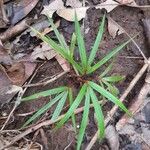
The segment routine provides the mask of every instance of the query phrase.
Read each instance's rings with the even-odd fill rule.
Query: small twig
[[[119,58],[132,59],[139,59],[143,60],[143,57],[131,56],[118,56]]]
[[[40,127],[39,132],[40,130],[41,139],[46,150],[47,149],[48,150],[49,149],[48,146],[48,140],[46,136],[45,132],[42,127],[41,129]]]
[[[17,107],[20,103],[21,98],[25,91],[23,90],[21,90],[18,94],[18,95],[17,99],[13,108],[9,114],[7,118],[7,119],[3,125],[1,129],[1,131],[4,129],[11,117],[13,113]]]
[[[73,142],[73,140],[63,149],[66,150],[70,147]]]
[[[40,132],[40,130],[37,130],[34,134],[33,138],[32,138],[31,142],[28,147],[29,150],[31,149],[31,147],[33,144],[36,138]]]
[[[24,117],[32,114],[36,112],[37,111],[31,111],[31,112],[20,114],[16,114],[16,116]]]
[[[30,20],[24,20],[12,27],[11,27],[4,32],[0,34],[0,39],[3,43],[4,42],[10,39],[16,35],[22,32],[29,27],[26,25],[29,24],[30,26],[31,22],[31,18]]]
[[[146,79],[145,79],[145,83],[141,89],[135,102],[130,106],[129,111],[132,112],[133,115],[137,113],[139,110],[140,109],[141,109],[143,103],[147,96],[150,91],[150,81],[148,81],[146,80],[147,78],[150,79],[150,75],[148,71],[147,75]],[[118,131],[122,129],[123,127],[127,122],[129,118],[126,114],[124,115],[123,115],[121,119],[117,122],[116,127],[116,128]],[[150,65],[149,63],[149,67],[150,69]],[[149,59],[150,61],[150,58]]]
[[[44,86],[50,83],[55,81],[56,80],[61,77],[69,71],[65,71],[57,75],[51,76],[54,77],[49,80],[44,82],[43,82],[32,84],[27,84],[22,87],[31,87],[40,86]]]
[[[130,82],[130,84],[123,94],[120,98],[120,101],[123,102],[129,93],[133,88],[138,81],[147,69],[149,64],[145,63],[141,69],[137,74],[134,79]],[[115,113],[117,111],[118,107],[119,106],[115,105],[108,114],[105,120],[105,126],[107,126],[107,124],[108,124]],[[99,131],[97,131],[88,145],[86,149],[86,150],[90,150],[94,144],[96,142],[99,135]]]

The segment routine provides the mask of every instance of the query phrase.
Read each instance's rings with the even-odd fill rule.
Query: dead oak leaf
[[[108,19],[108,31],[110,35],[114,38],[118,35],[123,34],[121,33],[125,33],[125,32],[122,27],[117,24],[118,23],[114,21],[111,17],[107,17]]]
[[[43,11],[40,13],[43,14],[48,15],[51,19],[53,14],[56,10],[61,9],[65,9],[64,4],[62,0],[55,0],[53,1],[48,5],[46,7],[45,5]]]
[[[74,18],[75,10],[78,18],[78,20],[84,19],[82,18],[85,18],[87,9],[86,7],[82,7],[80,8],[73,8],[75,9],[71,8],[67,8],[62,10],[57,10],[57,14],[61,17],[68,21],[74,21]]]

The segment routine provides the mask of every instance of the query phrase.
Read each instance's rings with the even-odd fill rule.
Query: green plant
[[[65,104],[66,100],[69,100],[70,107],[63,118],[57,123],[56,128],[59,128],[64,125],[64,124],[71,116],[74,127],[75,127],[75,117],[74,112],[83,100],[85,100],[83,115],[77,141],[77,150],[79,150],[82,142],[85,131],[87,125],[90,105],[91,102],[94,107],[95,114],[100,137],[103,138],[104,136],[104,129],[105,127],[104,122],[104,118],[101,105],[100,104],[97,96],[98,94],[112,102],[120,107],[125,112],[130,115],[130,113],[124,105],[116,96],[118,91],[112,83],[122,80],[122,76],[113,76],[105,77],[110,70],[112,66],[112,64],[108,66],[102,74],[95,81],[88,77],[90,74],[94,75],[94,72],[103,65],[107,63],[114,56],[130,42],[130,40],[126,42],[115,48],[102,59],[95,64],[94,63],[94,59],[96,54],[98,50],[99,44],[101,41],[104,30],[105,20],[105,15],[103,16],[96,39],[90,54],[89,57],[87,55],[83,38],[81,34],[80,27],[78,20],[75,14],[75,34],[72,35],[71,43],[69,47],[64,39],[64,37],[59,33],[57,29],[53,23],[52,19],[49,18],[50,23],[57,37],[59,43],[56,42],[49,37],[43,35],[34,29],[31,29],[36,32],[41,39],[48,44],[71,64],[77,74],[77,79],[80,79],[80,88],[78,94],[73,99],[73,91],[72,87],[66,86],[53,89],[34,94],[30,96],[23,98],[22,101],[27,101],[36,99],[41,97],[50,96],[54,97],[47,104],[40,109],[30,118],[27,121],[24,125],[24,127],[31,123],[34,120],[41,115],[56,103],[58,103],[54,112],[50,120],[56,120],[60,114]],[[78,46],[80,56],[80,60],[81,61],[77,62],[74,57],[74,52],[76,41]]]

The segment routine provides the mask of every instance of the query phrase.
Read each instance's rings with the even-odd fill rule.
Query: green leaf
[[[113,102],[113,103],[117,105],[130,116],[131,116],[131,114],[121,101],[109,92],[103,88],[99,85],[93,82],[89,81],[89,85],[95,90],[105,97],[109,100]]]
[[[79,49],[80,58],[81,60],[82,66],[85,70],[87,67],[87,59],[85,45],[83,38],[81,34],[80,26],[78,21],[76,13],[75,14],[75,32],[77,37],[77,41]]]
[[[67,53],[65,49],[58,44],[49,37],[47,36],[45,36],[36,30],[34,28],[30,27],[32,31],[36,33],[37,35],[38,33],[39,38],[49,45],[51,47],[64,58],[67,60],[68,60],[68,62],[72,64],[82,75],[83,73],[83,71],[81,67],[78,63],[74,61],[72,57]]]
[[[29,124],[38,117],[45,112],[53,105],[61,98],[62,98],[62,96],[67,92],[64,92],[60,94],[54,98],[55,99],[50,100],[50,102],[45,105],[41,108],[31,117],[27,120],[23,126],[24,127],[28,125]]]
[[[61,99],[60,99],[56,108],[52,116],[51,120],[54,121],[57,119],[61,112],[63,108],[67,98],[68,92],[69,91],[65,92]]]
[[[69,88],[69,98],[70,108],[73,103],[73,93],[71,88]],[[76,133],[76,123],[75,114],[73,113],[71,117],[73,126]]]
[[[66,113],[63,119],[57,124],[56,129],[62,127],[63,125],[69,118],[74,112],[77,107],[78,107],[82,100],[85,94],[87,88],[87,84],[84,84],[78,94],[76,98],[73,103],[69,109]]]
[[[98,50],[99,45],[102,39],[103,34],[104,30],[105,20],[105,15],[104,15],[101,23],[99,29],[98,34],[96,38],[95,42],[90,54],[88,61],[88,65],[90,66],[92,64],[95,57],[96,53]]]
[[[117,97],[119,93],[119,90],[113,85],[112,85],[106,81],[104,80],[103,79],[103,83],[107,86],[109,91],[110,91],[110,93]]]
[[[57,29],[57,28],[53,22],[53,20],[49,17],[47,16],[51,26],[52,26],[53,31],[54,29],[55,35],[56,35],[58,40],[63,48],[66,49],[66,50],[69,54],[69,49],[66,42],[65,41],[64,37],[61,35]]]
[[[88,123],[88,117],[90,105],[90,97],[88,89],[85,96],[85,101],[84,110],[82,118],[81,125],[78,136],[77,141],[77,150],[81,150],[80,149],[83,139],[85,132],[86,127]]]
[[[105,128],[104,119],[103,113],[100,105],[98,102],[98,100],[92,88],[90,88],[90,96],[94,107],[96,119],[97,119],[98,129],[100,132],[99,134],[102,139],[104,136],[104,132]]]
[[[101,60],[96,64],[93,66],[92,66],[90,70],[89,69],[87,73],[89,74],[93,72],[103,65],[107,62],[114,56],[122,49],[131,41],[131,39],[126,42],[115,48]]]
[[[70,54],[73,59],[75,47],[76,41],[76,35],[73,33],[72,35],[70,47]]]
[[[125,78],[123,76],[117,75],[116,76],[104,77],[101,79],[106,81],[109,82],[114,82],[112,83],[121,81]]]
[[[52,89],[40,92],[24,98],[20,101],[27,101],[35,99],[42,97],[44,97],[52,95],[57,94],[66,90],[67,90],[67,87],[61,87],[53,89]]]
[[[113,64],[114,63],[110,63],[106,68],[102,74],[101,73],[100,78],[104,77],[107,73],[108,75],[108,72],[112,70]]]
[[[57,51],[55,52],[57,52],[70,63],[82,74],[83,72],[81,67],[77,62],[73,60],[72,56],[69,55],[65,52],[63,51],[65,50],[60,47],[55,47],[58,45],[54,45],[53,49]],[[47,42],[52,48],[51,44],[55,44],[55,42],[48,37],[47,36],[48,41]],[[56,48],[58,49],[55,49]]]
[[[65,50],[66,49],[64,49],[58,44],[49,37],[42,34],[38,31],[31,27],[30,27],[32,31],[36,33],[39,37],[40,39],[46,43],[51,47],[62,56],[65,58],[69,57],[68,56]]]
[[[51,39],[48,37],[47,38],[47,43],[57,52],[64,58],[67,60],[68,60],[68,62],[72,64],[82,75],[83,72],[81,66],[75,61],[74,61],[72,57],[65,52],[64,51],[66,50],[63,49],[56,43]],[[52,45],[53,43],[54,45],[55,46]]]

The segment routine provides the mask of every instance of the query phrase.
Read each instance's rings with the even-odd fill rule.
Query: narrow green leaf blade
[[[73,59],[74,53],[76,42],[76,35],[73,33],[72,35],[70,47],[70,53],[72,54],[70,54]]]
[[[68,88],[66,87],[58,87],[60,88],[56,88],[44,91],[37,93],[27,97],[24,98],[20,101],[27,101],[39,98],[40,97],[44,97],[52,95],[57,94],[66,90]]]
[[[104,77],[102,79],[108,82],[112,82],[113,83],[121,81],[125,78],[124,77],[119,75],[115,75],[117,76]]]
[[[90,88],[90,96],[94,107],[96,119],[97,119],[98,129],[100,132],[99,134],[102,139],[104,136],[105,126],[104,122],[104,118],[102,110],[100,104],[99,105],[98,100],[92,88]]]
[[[99,45],[102,39],[103,34],[104,30],[105,20],[105,15],[104,15],[101,23],[99,29],[98,34],[96,38],[95,42],[90,54],[88,61],[88,63],[89,67],[92,63],[95,57],[96,53],[98,50]]]
[[[103,83],[107,86],[109,91],[110,91],[110,93],[117,97],[119,93],[119,90],[113,85],[112,85],[106,81],[104,79]]]
[[[35,28],[30,27],[32,30],[34,32],[38,35],[41,40],[44,40],[42,41],[46,43],[51,47],[64,58],[67,60],[68,60],[68,62],[72,64],[82,75],[83,73],[81,66],[73,60],[73,58],[69,55],[68,54],[64,48],[63,48],[49,37],[47,36],[42,35],[41,33],[34,29]]]
[[[54,104],[63,96],[65,92],[64,92],[60,94],[54,98],[55,99],[50,100],[50,102],[45,105],[41,108],[31,117],[27,120],[23,126],[24,127],[28,125],[29,124],[38,117],[45,112]]]
[[[61,112],[63,108],[66,101],[68,95],[68,91],[67,90],[59,101],[57,106],[52,116],[51,120],[54,121],[57,119]]]
[[[121,50],[131,41],[131,39],[126,42],[115,48],[101,60],[93,66],[92,66],[90,70],[89,69],[87,73],[89,74],[93,72],[103,65],[107,62]]]
[[[84,84],[78,94],[76,98],[73,103],[69,109],[66,113],[63,119],[57,124],[56,129],[62,127],[63,125],[69,118],[74,112],[77,107],[78,107],[84,96],[87,88],[87,84]]]
[[[49,17],[47,16],[51,26],[52,26],[53,31],[54,30],[56,37],[57,35],[58,40],[63,48],[66,49],[66,50],[69,54],[69,49],[66,42],[65,41],[64,37],[61,35],[57,29],[57,28],[53,22],[53,20]]]
[[[77,17],[76,12],[75,15],[75,32],[77,37],[77,41],[79,49],[79,51],[81,62],[83,67],[86,68],[87,66],[87,59],[85,45],[82,34],[81,33],[80,27]]]
[[[95,90],[105,97],[109,100],[113,102],[113,103],[117,105],[125,112],[130,116],[131,116],[131,114],[122,102],[117,98],[109,92],[103,88],[99,85],[93,82],[89,81],[89,85]]]
[[[69,88],[69,98],[70,108],[73,103],[73,93],[71,88]],[[76,120],[74,112],[71,117],[73,126],[76,133]]]
[[[78,138],[77,143],[77,150],[81,150],[80,149],[83,139],[85,132],[86,127],[88,122],[88,117],[90,105],[90,97],[88,89],[85,96],[85,101],[84,110],[82,118],[81,125],[78,136],[77,140]]]
[[[113,63],[110,63],[106,68],[104,71],[104,72],[101,73],[100,78],[104,77],[105,75],[109,73],[110,70],[111,72],[113,65]]]

